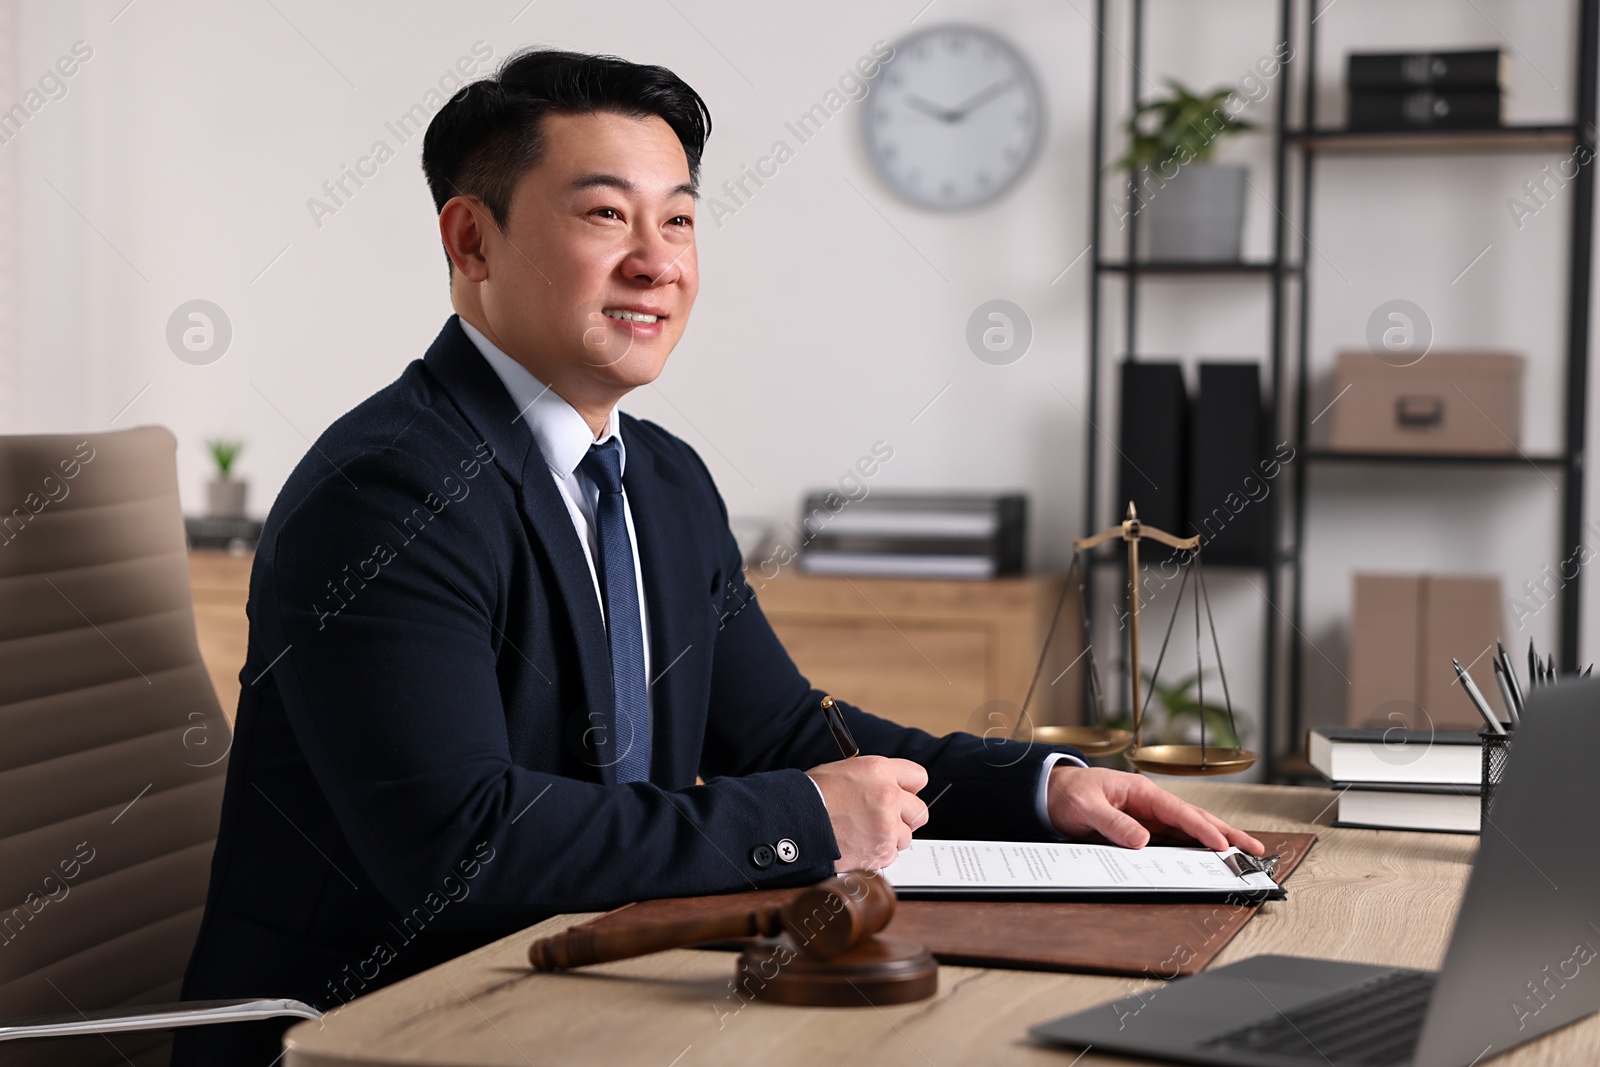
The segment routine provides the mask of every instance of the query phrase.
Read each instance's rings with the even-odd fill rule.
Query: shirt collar
[[[618,431],[620,418],[615,408],[610,412],[604,433],[597,439],[582,416],[563,398],[541,382],[523,366],[496,346],[479,330],[462,317],[460,325],[502,382],[519,412],[519,419],[528,425],[550,469],[562,479],[570,477],[593,445],[617,437],[622,469],[626,468],[626,449]]]

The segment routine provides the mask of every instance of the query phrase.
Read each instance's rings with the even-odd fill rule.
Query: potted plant
[[[208,483],[208,514],[214,518],[243,519],[245,514],[248,485],[246,480],[233,477],[233,467],[244,446],[243,441],[223,438],[207,439],[206,447],[217,469],[217,476]]]
[[[1198,694],[1202,674],[1191,674],[1166,684],[1158,684],[1148,672],[1141,672],[1146,690],[1151,696],[1142,728],[1143,744],[1198,744],[1200,740],[1200,724],[1203,719],[1206,745],[1228,750],[1242,747],[1243,736],[1236,736],[1226,708],[1208,701],[1202,703]],[[1133,731],[1133,718],[1130,713],[1108,722],[1109,726]],[[1203,675],[1209,683],[1212,673],[1206,670]]]
[[[1148,221],[1148,257],[1153,260],[1238,261],[1241,251],[1247,168],[1241,165],[1222,165],[1208,162],[1221,139],[1256,127],[1236,117],[1227,104],[1236,95],[1230,87],[1220,87],[1201,97],[1173,79],[1167,80],[1169,94],[1142,104],[1129,119],[1130,150],[1112,165],[1129,171],[1134,181],[1130,214],[1141,214]]]

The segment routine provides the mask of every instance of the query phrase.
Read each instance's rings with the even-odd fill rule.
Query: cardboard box
[[[1493,576],[1468,576],[1356,574],[1350,643],[1348,723],[1353,726],[1433,728],[1478,728],[1484,724],[1455,677],[1451,659],[1460,659],[1494,711],[1507,720],[1493,675],[1494,642],[1501,632],[1502,615],[1499,579]]]
[[[1421,576],[1356,574],[1349,645],[1348,725],[1362,727],[1425,726],[1427,720],[1419,714],[1418,666],[1422,657]],[[1390,717],[1397,714],[1406,718],[1403,724]]]
[[[1331,410],[1331,450],[1375,452],[1500,454],[1516,452],[1520,446],[1521,428],[1523,357],[1507,352],[1430,352],[1413,364],[1402,366],[1385,361],[1367,350],[1338,353]]]

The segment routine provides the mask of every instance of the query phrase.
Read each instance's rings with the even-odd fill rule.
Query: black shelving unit
[[[1556,558],[1562,558],[1582,540],[1595,179],[1595,162],[1580,167],[1573,179],[1573,219],[1569,246],[1565,370],[1566,404],[1562,451],[1554,455],[1430,455],[1335,452],[1306,448],[1294,484],[1292,540],[1295,556],[1291,605],[1293,634],[1302,631],[1305,572],[1304,532],[1312,471],[1321,466],[1356,463],[1400,468],[1448,465],[1526,469],[1548,481],[1550,471],[1561,475],[1562,521]],[[1495,129],[1372,133],[1319,128],[1316,104],[1318,20],[1333,5],[1311,0],[1305,35],[1306,74],[1302,122],[1288,137],[1303,153],[1300,191],[1300,263],[1312,264],[1312,193],[1316,159],[1329,153],[1414,154],[1491,154],[1587,148],[1593,160],[1595,148],[1597,50],[1600,44],[1600,0],[1577,0],[1576,72],[1571,121],[1503,126]],[[1559,666],[1568,671],[1577,665],[1582,575],[1560,589]],[[1304,734],[1303,687],[1304,639],[1298,636],[1290,642],[1286,720],[1288,741],[1297,745]],[[1308,438],[1309,301],[1302,302],[1298,325],[1296,439],[1304,445]]]
[[[1139,214],[1128,214],[1126,245],[1120,257],[1108,256],[1103,246],[1102,207],[1106,164],[1105,137],[1109,0],[1097,0],[1091,194],[1091,244],[1096,254],[1091,266],[1088,323],[1089,372],[1084,501],[1085,531],[1094,531],[1121,521],[1124,502],[1114,502],[1108,511],[1100,501],[1102,352],[1101,312],[1105,277],[1121,276],[1124,320],[1123,353],[1128,359],[1138,359],[1139,282],[1144,277],[1257,280],[1270,283],[1270,338],[1264,399],[1266,424],[1277,433],[1283,415],[1285,284],[1300,275],[1300,268],[1286,260],[1287,236],[1281,211],[1272,214],[1271,255],[1267,259],[1215,262],[1142,260],[1138,258]],[[1265,776],[1274,779],[1275,724],[1274,704],[1279,685],[1280,597],[1284,569],[1293,559],[1278,550],[1282,542],[1282,507],[1273,493],[1269,517],[1271,551],[1261,563],[1207,563],[1207,570],[1240,570],[1261,574],[1264,584],[1261,737],[1251,739],[1251,746],[1262,751]],[[1282,205],[1287,190],[1288,94],[1279,92],[1271,125],[1274,201]],[[1129,36],[1128,63],[1130,109],[1136,109],[1143,99],[1140,72],[1144,62],[1145,0],[1130,0]],[[1121,557],[1108,554],[1086,560],[1086,579],[1091,596],[1096,595],[1096,577],[1110,567],[1126,585],[1126,566]],[[1279,0],[1277,40],[1288,38],[1292,0]],[[1291,60],[1284,63],[1280,78],[1289,79]],[[1130,176],[1127,188],[1132,203],[1134,184]],[[1193,531],[1174,530],[1181,537]]]
[[[1289,468],[1293,491],[1270,496],[1271,555],[1253,567],[1265,581],[1261,734],[1251,745],[1260,749],[1268,781],[1297,777],[1296,756],[1304,734],[1302,691],[1306,513],[1313,470],[1340,465],[1385,466],[1397,471],[1446,467],[1526,470],[1562,475],[1561,543],[1570,549],[1581,541],[1594,209],[1594,163],[1581,167],[1573,180],[1573,229],[1569,248],[1566,347],[1566,404],[1562,451],[1553,455],[1408,454],[1336,452],[1309,446],[1309,299],[1312,276],[1313,182],[1318,158],[1329,155],[1540,152],[1582,146],[1595,153],[1597,47],[1600,43],[1600,0],[1578,0],[1577,73],[1571,121],[1514,125],[1486,130],[1366,132],[1318,127],[1316,105],[1318,21],[1334,4],[1320,0],[1278,0],[1276,41],[1294,41],[1296,48],[1282,64],[1271,127],[1274,201],[1269,259],[1219,263],[1142,261],[1137,258],[1139,213],[1126,215],[1126,251],[1118,257],[1105,250],[1102,206],[1105,187],[1109,34],[1118,30],[1107,17],[1111,0],[1097,0],[1091,184],[1088,403],[1085,452],[1084,525],[1089,532],[1121,520],[1120,503],[1101,501],[1102,442],[1111,443],[1102,415],[1105,280],[1115,277],[1122,285],[1123,356],[1137,359],[1141,278],[1270,280],[1264,402],[1268,426],[1295,446],[1297,459]],[[1139,107],[1146,26],[1145,0],[1123,0],[1127,42],[1117,52],[1128,68],[1130,109]],[[1561,590],[1559,661],[1569,669],[1577,663],[1581,587],[1575,580]],[[1299,226],[1288,224],[1291,161],[1297,165]],[[1096,575],[1114,558],[1089,559],[1088,580],[1094,596]],[[1298,231],[1296,257],[1289,256],[1289,228]],[[1291,125],[1291,99],[1298,103],[1298,119]]]

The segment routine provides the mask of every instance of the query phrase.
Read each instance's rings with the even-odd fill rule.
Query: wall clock
[[[921,31],[896,43],[893,55],[878,75],[865,114],[865,134],[870,161],[891,189],[914,204],[933,209],[961,209],[991,201],[1015,184],[1035,157],[1043,137],[1043,98],[1031,67],[1016,49],[992,32],[973,26],[945,25]]]

